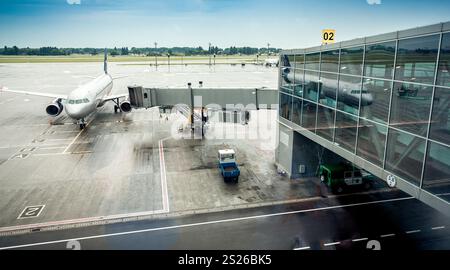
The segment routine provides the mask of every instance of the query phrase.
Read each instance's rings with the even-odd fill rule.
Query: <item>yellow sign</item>
[[[335,43],[335,36],[336,30],[331,29],[327,29],[322,31],[322,44],[331,44]]]

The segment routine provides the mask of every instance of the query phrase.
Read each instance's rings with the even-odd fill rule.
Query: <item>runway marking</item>
[[[167,139],[160,140],[159,143],[159,147],[160,165],[161,185],[162,192],[163,208],[165,211],[170,212],[167,184],[166,169],[165,161],[164,156],[164,147],[163,142],[169,138],[165,138]]]
[[[85,131],[88,126],[92,123],[93,119],[88,123],[87,123],[86,127],[80,131],[77,135],[66,148],[63,152],[63,154],[66,154],[68,150],[76,141],[80,136]]]
[[[353,239],[352,242],[356,242],[365,241],[369,239],[367,238],[360,238],[358,239]]]
[[[338,245],[342,243],[340,242],[334,242],[332,243],[328,243],[324,244],[325,247]]]
[[[292,249],[297,251],[300,250],[306,250],[311,248],[308,246],[306,246],[304,247]]]
[[[216,224],[253,220],[263,218],[282,216],[303,213],[322,211],[345,208],[367,205],[379,204],[398,201],[403,201],[407,200],[416,199],[413,197],[405,197],[407,198],[402,198],[383,200],[361,203],[325,207],[285,212],[262,215],[244,217],[220,220],[210,221],[163,227],[153,228],[131,231],[90,236],[50,241],[28,244],[5,247],[0,247],[0,250],[21,248],[54,244],[63,243],[74,239],[79,241],[83,240],[87,240],[110,237],[119,236],[159,231],[193,227]]]
[[[383,238],[392,237],[396,235],[394,234],[384,234],[386,235],[382,235],[379,237]]]
[[[434,227],[430,229],[432,230],[438,230],[445,229],[445,226],[438,226],[440,227]]]
[[[421,230],[414,230],[410,231],[407,231],[406,234],[412,234],[421,232]]]
[[[41,148],[41,147],[37,149],[40,150],[47,150],[62,149],[67,147],[63,146],[61,147],[45,147]]]

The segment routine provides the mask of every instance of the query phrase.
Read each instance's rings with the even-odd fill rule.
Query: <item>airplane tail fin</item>
[[[105,48],[104,53],[104,70],[105,74],[108,74],[108,69],[107,54],[107,48]]]
[[[287,55],[283,55],[281,61],[282,59],[282,66],[287,67],[291,67],[291,65],[289,59]]]

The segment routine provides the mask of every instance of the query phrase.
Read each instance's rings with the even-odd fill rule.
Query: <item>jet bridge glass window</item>
[[[300,98],[293,97],[293,103],[292,118],[292,122],[293,122],[298,125],[301,126],[301,117],[302,103],[302,99]]]
[[[439,196],[448,202],[450,201],[450,196],[448,195],[450,192],[450,149],[449,147],[432,142],[429,142],[425,166],[424,176],[423,183],[423,188],[431,193]]]
[[[279,112],[280,116],[288,120],[291,120],[291,116],[292,100],[292,96],[281,93],[280,92],[279,103],[279,107],[280,105]]]
[[[339,60],[339,50],[335,50],[331,51],[328,51],[322,52],[321,61],[321,71],[332,72],[336,73],[338,72]]]
[[[425,149],[425,140],[416,136],[393,129],[389,129],[388,136],[386,159],[386,170],[390,171],[417,186],[419,186],[421,178],[423,161]]]
[[[341,75],[339,82],[339,89],[337,99],[337,108],[342,111],[356,115],[358,115],[359,111],[359,105],[361,94],[361,78],[359,77],[347,76]]]
[[[317,105],[318,104],[304,100],[303,99],[302,119],[302,127],[311,131],[311,132],[315,132],[316,118]]]
[[[321,73],[320,79],[319,94],[319,103],[334,108],[336,105],[336,95],[338,88],[338,75],[336,74],[325,73]]]
[[[396,83],[393,90],[391,109],[390,125],[402,130],[404,130],[423,137],[427,136],[427,132],[431,105],[431,99],[433,87],[406,83]]]
[[[437,84],[440,85],[450,87],[450,33],[447,33],[443,35],[440,55],[439,67]]]
[[[450,89],[444,88],[435,88],[435,95],[433,103],[433,108],[431,124],[430,133],[430,139],[431,139],[450,145]]]
[[[305,69],[314,70],[319,71],[320,63],[320,52],[316,53],[308,54],[306,54],[305,59]]]
[[[364,79],[363,84],[363,90],[366,93],[361,96],[361,117],[378,122],[383,123],[387,123],[389,110],[389,105],[391,94],[392,83],[389,81],[369,79]]]
[[[318,106],[317,119],[316,134],[332,142],[333,141],[334,123],[335,114],[335,110],[320,105]]]
[[[384,152],[387,134],[387,127],[371,121],[361,119],[359,127],[358,136],[357,155],[369,161],[378,166],[382,167],[384,155]]]
[[[365,68],[364,72],[365,76],[372,77],[392,79],[394,67],[395,53],[396,46],[396,42],[388,42],[386,43],[374,44],[366,46],[365,63]]]
[[[319,72],[310,71],[306,71],[304,79],[305,83],[303,96],[304,98],[312,101],[317,102],[318,97],[319,85]]]
[[[434,35],[430,36],[408,39],[399,41],[397,53],[397,61],[395,75],[396,80],[420,83],[429,84],[434,84],[435,72],[440,35]]]
[[[295,61],[293,62],[291,62],[291,64],[294,68],[303,69],[304,69],[305,59],[304,61],[305,55],[303,54],[297,54],[299,55],[295,55]]]
[[[353,75],[361,75],[362,73],[362,63],[363,61],[364,47],[362,46],[358,47],[342,49],[341,51],[340,70],[340,73],[344,74]]]
[[[337,113],[336,117],[335,132],[335,142],[339,144],[343,148],[353,153],[355,149],[356,138],[357,126],[357,118],[349,114],[344,113],[340,112],[335,112]]]

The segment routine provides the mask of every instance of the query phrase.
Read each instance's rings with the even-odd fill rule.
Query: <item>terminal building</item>
[[[420,200],[450,215],[450,49],[450,22],[379,35],[318,47],[283,51],[280,57],[278,141],[276,163],[293,178],[299,178],[316,175],[318,166],[325,163],[350,162],[386,181],[393,183],[399,188]]]

